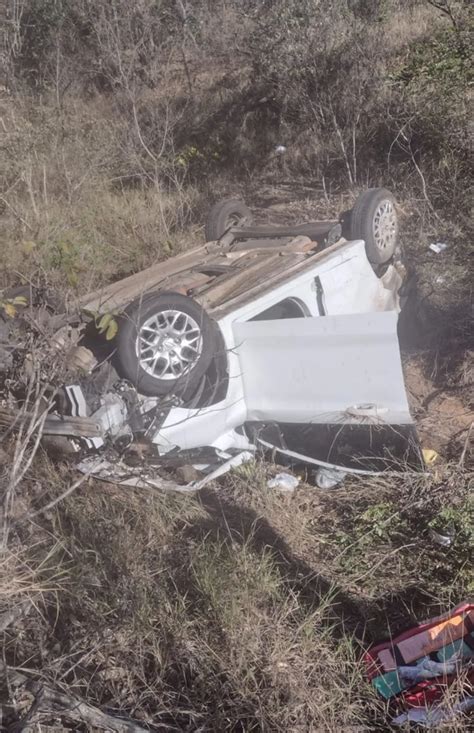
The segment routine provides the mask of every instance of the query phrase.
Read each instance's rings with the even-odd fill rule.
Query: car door
[[[416,432],[409,408],[404,382],[397,333],[397,313],[393,311],[284,320],[258,321],[234,323],[234,332],[241,369],[247,415],[247,426],[256,441],[297,459],[331,465],[344,465],[355,470],[379,470],[402,460],[419,463]]]

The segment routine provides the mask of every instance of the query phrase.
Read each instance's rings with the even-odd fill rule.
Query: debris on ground
[[[429,535],[432,540],[437,544],[443,547],[450,547],[455,539],[455,534],[454,530],[448,529],[443,530],[443,532],[438,531],[430,526],[429,531]]]
[[[425,722],[443,721],[455,714],[452,704],[448,707],[443,704],[443,697],[455,682],[457,691],[464,699],[459,710],[469,710],[474,676],[474,604],[463,603],[449,613],[421,624],[390,640],[372,647],[364,657],[368,676],[374,689],[395,711],[406,710],[392,721],[400,724],[411,720]]]
[[[272,479],[267,482],[267,487],[271,489],[275,489],[282,492],[288,493],[292,493],[296,489],[300,482],[300,480],[298,477],[291,475],[287,473],[279,473]]]
[[[429,249],[434,252],[434,253],[439,254],[448,248],[448,244],[440,242],[435,242],[437,243],[432,243],[429,245]]]
[[[467,713],[474,708],[474,696],[467,696],[466,698],[452,705],[439,705],[429,708],[425,706],[418,708],[414,708],[395,717],[391,722],[395,725],[401,726],[407,723],[412,723],[424,728],[434,728],[447,723],[452,723],[460,714]]]
[[[439,457],[438,453],[435,450],[431,449],[422,449],[422,453],[424,462],[427,466],[429,466],[435,463]]]
[[[316,472],[315,477],[318,488],[323,489],[331,489],[336,487],[343,481],[347,474],[347,472],[333,468],[324,468],[322,467]]]

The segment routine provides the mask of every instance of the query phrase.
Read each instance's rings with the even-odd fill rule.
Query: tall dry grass
[[[371,642],[453,606],[468,590],[467,549],[460,535],[449,554],[429,541],[426,533],[428,521],[446,502],[446,481],[450,481],[450,507],[463,522],[468,488],[463,472],[448,471],[436,478],[351,479],[330,494],[304,484],[292,498],[270,492],[265,481],[277,469],[258,462],[242,468],[197,498],[123,489],[90,481],[35,522],[31,559],[51,573],[54,567],[60,593],[41,596],[32,612],[5,636],[4,656],[9,665],[35,671],[47,683],[85,698],[92,704],[138,720],[156,730],[165,727],[180,730],[316,730],[383,729],[390,715],[366,682],[360,655]],[[62,493],[68,470],[58,471],[49,461],[39,461],[34,476],[42,491],[22,494],[24,501],[37,507]],[[449,691],[455,701],[461,689]]]
[[[120,275],[139,270],[177,251],[183,245],[182,232],[190,223],[197,199],[196,191],[182,182],[178,165],[149,181],[127,147],[127,125],[113,118],[113,108],[102,103],[76,101],[59,111],[53,102],[38,106],[29,101],[21,101],[5,98],[3,102],[4,145],[2,151],[3,190],[1,196],[2,284],[6,285],[23,278],[40,278],[58,286],[86,290]]]
[[[448,63],[446,76],[436,72],[438,33],[450,30],[449,19],[423,2],[351,3],[307,1],[254,4],[250,2],[193,3],[193,11],[185,22],[175,11],[188,3],[162,3],[166,16],[155,17],[156,2],[114,3],[123,15],[113,17],[110,3],[64,3],[61,24],[48,3],[7,3],[16,10],[3,53],[7,75],[0,99],[1,165],[0,219],[1,287],[30,279],[81,292],[153,263],[197,241],[206,198],[246,190],[264,208],[262,176],[271,182],[268,201],[283,191],[272,185],[301,180],[312,185],[300,202],[289,194],[283,216],[336,215],[362,186],[382,184],[393,186],[403,206],[403,250],[429,294],[437,277],[445,284],[434,288],[440,306],[426,309],[426,330],[467,334],[466,306],[469,289],[465,111],[464,78],[441,42],[441,60]],[[428,542],[427,522],[447,504],[465,536],[470,476],[456,465],[428,478],[348,482],[329,496],[306,486],[291,499],[270,495],[266,487],[268,467],[258,464],[241,470],[199,498],[158,496],[87,482],[49,511],[25,518],[57,499],[74,480],[67,466],[50,463],[41,453],[15,491],[9,546],[0,559],[1,613],[31,599],[31,614],[5,631],[3,649],[4,661],[102,706],[133,716],[159,730],[371,730],[386,727],[388,714],[364,681],[360,651],[373,640],[453,605],[472,591],[467,538],[446,553]],[[449,242],[446,258],[434,261],[426,245],[441,239]],[[288,145],[286,161],[276,163],[274,144]],[[23,710],[9,709],[9,723],[16,723]],[[9,471],[2,466],[2,488]]]

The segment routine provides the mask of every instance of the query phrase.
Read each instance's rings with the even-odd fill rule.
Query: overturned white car
[[[401,465],[420,466],[420,454],[405,391],[397,334],[397,324],[404,271],[397,252],[397,219],[394,197],[384,189],[368,189],[339,221],[306,223],[291,227],[254,227],[249,209],[236,199],[222,201],[212,208],[206,227],[208,243],[81,298],[77,312],[63,323],[57,343],[66,344],[72,331],[76,342],[65,349],[74,354],[77,378],[57,391],[42,426],[44,438],[77,453],[80,469],[100,477],[136,485],[178,488],[176,469],[194,465],[197,477],[187,487],[193,488],[253,455],[259,447],[286,461],[341,467],[356,472],[381,471]],[[98,331],[106,330],[114,337],[107,341]]]

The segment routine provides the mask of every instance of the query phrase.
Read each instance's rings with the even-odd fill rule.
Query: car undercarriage
[[[43,291],[27,285],[3,295],[1,337],[2,399],[0,423],[5,429],[31,432],[54,455],[69,456],[84,473],[120,483],[186,491],[195,489],[262,450],[280,461],[366,473],[410,467],[418,471],[423,464],[405,390],[396,329],[404,277],[397,241],[398,230],[395,202],[386,189],[369,189],[338,221],[312,222],[291,227],[255,227],[249,209],[234,199],[222,201],[211,210],[205,233],[213,240],[82,297],[62,308]]]

